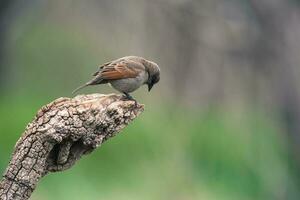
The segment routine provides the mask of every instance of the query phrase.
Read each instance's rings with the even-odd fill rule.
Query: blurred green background
[[[118,135],[108,141],[96,151],[80,160],[73,168],[62,173],[50,174],[42,179],[32,196],[33,200],[71,199],[108,200],[147,199],[176,200],[296,200],[300,198],[300,153],[300,89],[299,85],[300,15],[299,1],[293,0],[168,0],[161,1],[131,0],[122,1],[96,0],[85,1],[73,0],[57,0],[1,0],[0,5],[0,139],[0,172],[3,173],[8,163],[15,143],[41,106],[61,96],[72,97],[71,91],[89,79],[98,65],[119,57],[130,55],[138,55],[157,62],[161,68],[161,80],[149,94],[144,86],[132,95],[147,106],[145,112]],[[104,85],[83,89],[81,93],[109,93],[116,92]]]

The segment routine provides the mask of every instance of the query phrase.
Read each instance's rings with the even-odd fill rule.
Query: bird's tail
[[[96,77],[95,78],[91,80],[83,85],[79,87],[74,90],[73,90],[72,94],[73,94],[80,90],[81,89],[86,87],[87,86],[92,85],[101,84],[102,80],[102,78]]]
[[[79,87],[72,91],[72,94],[76,93],[76,92],[85,87],[89,85],[89,83],[88,85],[87,83]]]

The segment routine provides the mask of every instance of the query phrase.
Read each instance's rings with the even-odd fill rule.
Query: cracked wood
[[[143,105],[136,104],[132,101],[123,101],[121,95],[109,95],[92,94],[88,95],[81,95],[74,98],[60,98],[41,108],[36,115],[33,121],[28,124],[25,131],[16,144],[11,160],[6,170],[0,183],[0,200],[24,200],[28,199],[35,188],[39,180],[49,172],[63,171],[73,166],[82,155],[90,153],[108,139],[114,136],[131,121],[139,115],[143,110]]]

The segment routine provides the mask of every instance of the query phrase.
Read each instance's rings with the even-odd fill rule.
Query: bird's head
[[[150,91],[154,84],[157,84],[155,83],[159,82],[160,78],[160,70],[159,66],[155,63],[151,61],[146,61],[145,66],[148,73],[148,81],[146,83],[148,86],[148,91]]]

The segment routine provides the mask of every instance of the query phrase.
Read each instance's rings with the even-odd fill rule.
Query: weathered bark
[[[120,95],[108,95],[93,94],[78,96],[74,98],[60,98],[41,108],[32,122],[28,124],[24,133],[18,141],[9,164],[0,183],[0,200],[23,200],[28,199],[35,188],[39,180],[49,172],[55,172],[65,170],[73,166],[78,159],[83,155],[91,152],[105,141],[115,135],[132,120],[143,111],[143,106],[139,104],[135,105],[134,101],[124,101]]]

